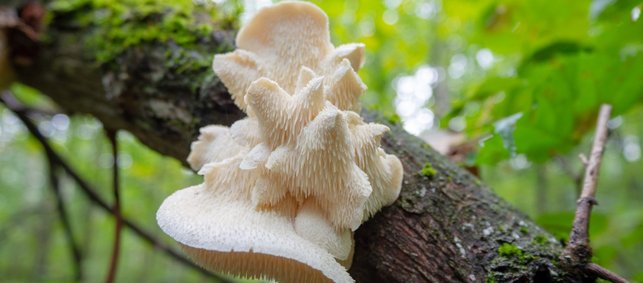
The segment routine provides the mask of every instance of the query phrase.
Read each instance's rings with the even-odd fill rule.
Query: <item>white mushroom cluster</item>
[[[213,125],[202,128],[199,140],[193,143],[187,162],[206,179],[203,184],[177,191],[164,201],[157,214],[157,220],[163,231],[175,239],[196,262],[211,270],[243,276],[274,279],[280,282],[354,282],[346,270],[350,265],[353,247],[352,233],[363,222],[383,206],[391,204],[399,195],[403,172],[400,160],[380,149],[380,139],[388,129],[385,125],[364,122],[355,111],[359,110],[358,98],[366,88],[356,72],[363,62],[364,44],[348,44],[335,47],[331,45],[326,14],[314,5],[300,2],[283,2],[259,11],[240,31],[236,39],[237,51],[215,56],[212,68],[226,86],[237,105],[249,115],[228,127]]]

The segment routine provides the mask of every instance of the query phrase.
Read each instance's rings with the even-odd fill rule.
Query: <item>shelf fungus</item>
[[[352,259],[353,232],[358,226],[381,208],[394,202],[399,194],[403,173],[401,163],[395,156],[386,154],[379,146],[381,137],[389,130],[386,126],[364,122],[355,111],[359,110],[358,99],[366,87],[356,73],[363,63],[364,49],[363,44],[349,44],[335,47],[330,43],[327,16],[315,5],[299,2],[283,2],[259,11],[240,31],[236,40],[238,49],[233,52],[214,56],[213,69],[231,93],[235,102],[249,116],[228,127],[213,125],[202,128],[200,137],[193,145],[187,162],[205,178],[204,183],[175,192],[164,201],[157,214],[157,220],[163,231],[175,239],[196,262],[208,269],[240,276],[274,279],[280,282],[353,282],[347,271]]]

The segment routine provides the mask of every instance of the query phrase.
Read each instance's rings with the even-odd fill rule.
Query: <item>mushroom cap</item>
[[[267,277],[282,282],[354,282],[344,267],[333,258],[327,251],[296,234],[291,218],[274,211],[264,211],[255,209],[249,202],[238,200],[226,194],[212,194],[203,184],[176,191],[164,201],[157,213],[157,221],[162,230],[181,244],[183,249],[198,263],[205,268],[214,271],[224,271],[234,275],[261,278]]]
[[[213,69],[228,89],[237,105],[245,111],[247,106],[244,98],[251,83],[262,77],[266,77],[274,81],[289,94],[294,94],[298,84],[298,73],[304,68],[311,72],[315,72],[324,77],[325,97],[340,109],[357,111],[359,107],[358,97],[362,94],[366,87],[355,72],[363,65],[364,51],[364,44],[352,43],[334,47],[330,40],[327,17],[323,11],[313,4],[302,2],[290,2],[286,1],[259,10],[246,25],[241,28],[236,39],[237,49],[232,52],[214,55]]]
[[[297,77],[292,75],[298,73],[302,65],[317,68],[320,58],[326,57],[334,48],[330,41],[328,18],[322,10],[313,4],[302,2],[284,2],[275,5],[263,8],[244,26],[240,29],[236,39],[236,44],[239,49],[249,51],[255,54],[257,59],[265,66],[271,66],[271,79],[277,82],[289,93],[293,93]]]

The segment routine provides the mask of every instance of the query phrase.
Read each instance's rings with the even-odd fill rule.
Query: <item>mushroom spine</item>
[[[196,262],[211,270],[245,276],[270,278],[283,282],[354,282],[346,270],[350,265],[353,247],[352,232],[382,207],[393,203],[400,193],[403,171],[399,158],[385,153],[379,146],[381,137],[389,130],[385,125],[364,122],[359,115],[359,97],[366,88],[356,72],[363,65],[364,45],[354,43],[334,47],[330,41],[327,16],[313,4],[299,2],[283,2],[259,11],[240,31],[236,38],[237,50],[214,56],[213,69],[228,89],[236,104],[249,115],[228,127],[213,125],[202,128],[199,139],[193,143],[187,162],[205,178],[203,184],[177,191],[164,201],[157,214],[157,220],[163,231],[175,239]]]

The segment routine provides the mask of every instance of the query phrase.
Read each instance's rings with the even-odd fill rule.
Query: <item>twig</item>
[[[122,223],[122,216],[121,209],[119,173],[118,156],[118,149],[117,132],[106,128],[105,132],[111,145],[112,151],[112,183],[114,200],[113,209],[115,220],[115,232],[111,260],[105,282],[108,283],[113,283],[115,279],[117,269],[120,250]]]
[[[616,283],[628,283],[628,280],[615,273],[600,266],[594,263],[589,263],[586,267],[586,269],[594,274],[599,277],[606,280]]]
[[[47,159],[49,168],[49,173],[50,185],[55,196],[57,209],[65,234],[66,239],[70,248],[71,255],[74,263],[74,281],[78,282],[82,281],[82,254],[80,248],[73,235],[71,224],[60,189],[60,186],[57,169],[59,169],[56,163],[52,160],[51,156],[47,154]]]
[[[81,190],[88,198],[93,203],[113,216],[114,212],[107,203],[96,191],[93,187],[76,173],[53,149],[46,138],[40,132],[37,127],[26,115],[24,111],[15,110],[17,101],[7,91],[0,96],[0,102],[4,103],[23,123],[29,131],[43,147],[46,153],[51,155],[53,161],[57,163],[79,186]],[[180,263],[186,266],[198,271],[203,274],[224,283],[231,281],[221,276],[203,269],[189,260],[173,249],[164,244],[163,242],[155,238],[153,235],[137,225],[127,218],[123,217],[123,225],[129,229],[142,239],[157,249],[163,252]]]
[[[607,124],[609,120],[611,112],[611,105],[603,104],[600,109],[596,130],[590,156],[588,161],[582,154],[581,159],[586,166],[582,189],[580,197],[577,202],[577,207],[569,240],[569,244],[565,249],[561,258],[564,263],[574,268],[577,268],[599,277],[616,283],[627,282],[625,279],[591,262],[592,251],[589,242],[589,221],[591,214],[592,207],[597,203],[595,199],[598,175],[604,150],[608,135],[608,128]]]
[[[602,105],[599,114],[596,131],[590,157],[586,167],[581,195],[577,203],[577,208],[574,219],[573,226],[570,236],[568,249],[575,249],[580,248],[589,250],[589,237],[588,232],[590,215],[593,206],[596,202],[595,197],[597,180],[603,153],[608,134],[607,123],[609,119],[611,111],[611,106],[607,105]],[[590,259],[585,257],[584,261]]]

